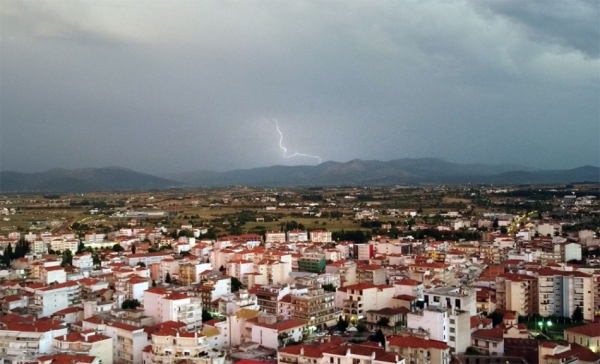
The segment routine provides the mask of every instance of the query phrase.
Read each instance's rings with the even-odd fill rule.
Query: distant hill
[[[29,191],[81,191],[165,189],[175,187],[215,187],[235,185],[264,186],[315,186],[421,184],[453,184],[474,183],[497,184],[526,184],[592,182],[600,182],[600,168],[593,166],[586,166],[568,170],[540,170],[514,165],[461,164],[448,162],[439,159],[426,158],[422,159],[400,159],[383,162],[375,160],[363,161],[358,159],[343,163],[335,162],[327,162],[314,166],[274,166],[258,168],[234,170],[225,172],[201,171],[173,174],[158,177],[117,167],[78,169],[74,170],[56,169],[38,173],[0,172],[0,192]]]
[[[600,181],[600,167],[587,166],[569,170],[544,171],[516,165],[458,164],[432,158],[401,159],[384,162],[375,160],[364,161],[356,159],[345,163],[333,162],[326,162],[316,166],[276,166],[220,172],[201,171],[169,176],[170,179],[181,181],[189,186],[219,186],[236,185],[281,186],[374,185],[413,184],[492,183],[496,184],[529,183],[565,183],[587,181]]]
[[[70,170],[62,169],[54,169],[38,173],[0,172],[0,192],[35,191],[45,192],[50,191],[69,191],[73,192],[119,190],[135,190],[164,189],[172,187],[183,187],[183,183],[162,178],[118,167],[108,167],[104,168],[91,168]]]

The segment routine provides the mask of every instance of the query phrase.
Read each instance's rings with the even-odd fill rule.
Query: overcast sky
[[[0,7],[0,169],[31,172],[56,168],[100,167],[116,165],[150,173],[169,173],[203,169],[224,170],[283,164],[317,164],[316,158],[300,157],[284,159],[275,122],[279,124],[288,154],[303,153],[342,162],[356,158],[386,160],[402,158],[436,157],[455,162],[511,163],[541,168],[570,168],[600,162],[600,0],[509,1],[264,1],[18,1],[2,0]]]

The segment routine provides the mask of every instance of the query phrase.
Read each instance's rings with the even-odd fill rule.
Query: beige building
[[[367,311],[376,310],[391,306],[394,295],[394,287],[382,285],[375,285],[368,283],[361,283],[359,284],[351,285],[340,288],[336,291],[336,307],[343,309],[343,315],[348,318],[355,319],[361,319],[366,318]]]
[[[531,276],[523,274],[517,274],[505,273],[496,277],[496,306],[499,308],[517,312],[519,315],[524,316],[537,312],[538,306],[538,280],[535,276]]]
[[[290,314],[291,318],[300,320],[310,327],[314,326],[323,328],[334,325],[343,311],[335,307],[335,292],[326,292],[319,284],[308,289],[308,293],[296,294],[290,294],[291,298]]]
[[[410,336],[391,335],[391,336],[386,337],[387,348],[391,351],[399,354],[406,359],[406,363],[417,364],[449,364],[451,360],[450,348],[445,342]]]
[[[102,364],[113,364],[113,339],[105,335],[99,334],[93,331],[87,331],[80,333],[71,333],[67,335],[59,336],[54,338],[52,344],[52,350],[54,353],[73,354],[82,354],[99,358]]]
[[[176,362],[183,362],[193,364],[225,364],[225,352],[210,347],[206,340],[206,337],[198,332],[188,332],[170,327],[166,327],[151,335],[150,347],[146,348],[143,353],[143,359],[144,363],[170,364]]]

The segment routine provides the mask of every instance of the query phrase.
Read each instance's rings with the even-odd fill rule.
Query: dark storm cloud
[[[549,168],[599,163],[599,76],[597,20],[598,4],[593,2],[538,2],[528,2],[524,8],[508,2],[226,2],[50,2],[4,1],[0,7],[0,127],[1,169],[29,171],[53,168],[117,165],[154,173],[202,169],[228,169],[292,163],[314,164],[314,159],[283,159],[275,124],[278,119],[288,151],[321,156],[324,160],[381,159],[434,156],[460,162],[516,163]]]
[[[479,2],[479,6],[486,7],[498,14],[506,17],[517,24],[524,26],[531,37],[536,41],[543,41],[551,43],[556,43],[567,48],[580,51],[590,57],[596,58],[600,57],[600,8],[597,0],[549,1],[492,0]]]

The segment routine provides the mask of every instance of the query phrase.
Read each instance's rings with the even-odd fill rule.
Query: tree
[[[141,303],[136,299],[126,299],[128,300],[124,300],[121,306],[122,309],[135,309],[141,305]]]
[[[500,312],[496,311],[494,312],[487,317],[491,319],[492,319],[493,325],[494,327],[503,322],[503,314]]]
[[[205,322],[210,320],[214,318],[213,317],[208,310],[204,309],[202,311],[202,322]]]
[[[348,322],[343,319],[341,315],[336,325],[336,328],[338,331],[345,332],[348,326]]]
[[[243,286],[243,284],[235,277],[231,277],[231,280],[232,292],[238,292],[240,288],[244,287]]]
[[[582,322],[584,319],[583,311],[580,306],[576,306],[572,316],[572,320],[577,323]]]
[[[70,266],[72,265],[73,255],[70,249],[67,249],[63,252],[62,257],[62,261],[61,266],[63,267]]]
[[[23,258],[26,254],[30,253],[30,242],[26,241],[24,237],[23,237],[19,239],[19,240],[16,244],[12,258],[13,259]]]
[[[115,244],[112,249],[115,252],[121,252],[125,249],[119,244]]]
[[[375,334],[369,337],[369,341],[377,342],[380,343],[383,348],[385,348],[385,342],[386,344],[385,336],[382,331],[381,329],[378,329]]]
[[[76,253],[79,254],[83,253],[86,248],[85,245],[81,239],[79,241],[78,247]]]
[[[377,325],[380,326],[389,326],[389,319],[386,317],[382,317],[377,321]]]
[[[330,283],[328,284],[323,284],[322,287],[326,292],[336,292],[337,288],[332,284]]]
[[[98,254],[93,254],[92,259],[93,257],[93,265],[96,266],[100,266],[101,264],[101,260]]]
[[[5,247],[4,253],[2,258],[2,262],[6,267],[10,267],[13,253],[12,245],[10,242],[6,248]]]
[[[167,272],[165,279],[165,283],[170,284],[171,282],[171,277],[169,272]]]
[[[356,325],[356,330],[357,328],[358,332],[365,332],[367,329],[366,325],[363,322],[359,321]]]

